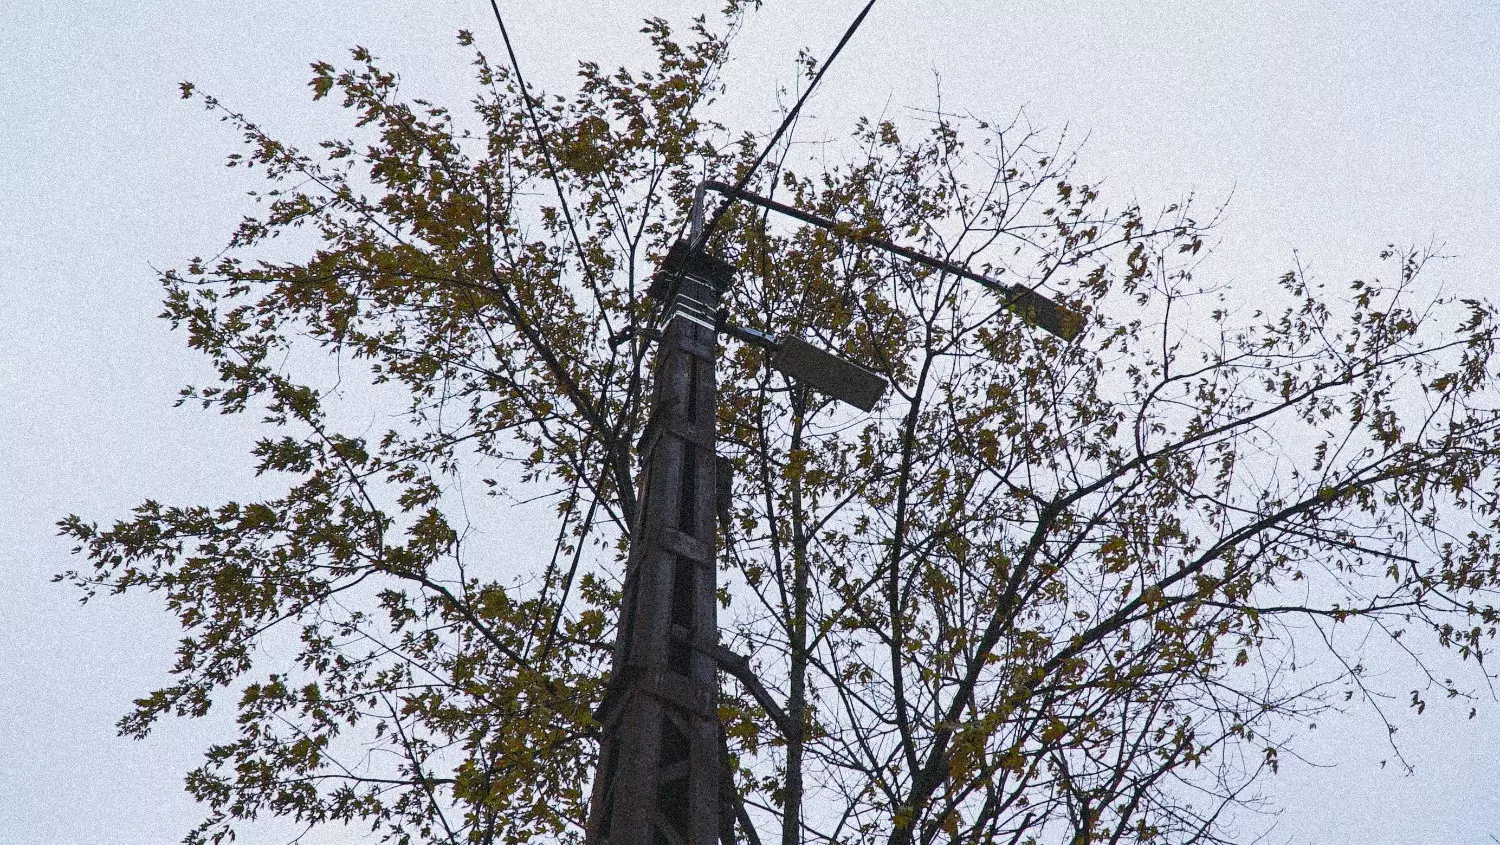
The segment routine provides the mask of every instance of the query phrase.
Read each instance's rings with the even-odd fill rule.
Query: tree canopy
[[[847,225],[838,235],[733,206],[708,246],[740,271],[726,310],[738,324],[806,338],[889,378],[893,388],[871,414],[858,413],[777,374],[757,347],[723,342],[719,440],[736,478],[720,549],[721,642],[747,656],[794,731],[726,676],[719,704],[754,839],[799,843],[1235,842],[1250,830],[1235,817],[1305,717],[1349,703],[1468,696],[1487,682],[1500,564],[1493,542],[1500,447],[1493,306],[1431,293],[1419,251],[1388,250],[1388,276],[1326,288],[1297,269],[1249,290],[1206,283],[1197,211],[1118,206],[1081,178],[1068,141],[1027,125],[930,111],[901,120],[862,121],[813,160],[789,154],[751,175],[751,188]],[[183,390],[183,402],[223,413],[263,415],[255,466],[281,492],[255,500],[172,505],[149,501],[110,526],[71,516],[61,524],[86,563],[64,577],[87,592],[156,592],[184,627],[169,683],[140,699],[120,730],[142,738],[162,719],[234,707],[238,731],[213,744],[185,783],[208,814],[189,842],[219,842],[258,816],[358,825],[398,843],[581,841],[635,492],[636,440],[646,419],[654,306],[644,292],[657,261],[683,230],[697,183],[744,176],[760,144],[712,118],[740,9],[719,21],[644,25],[656,62],[636,72],[581,63],[576,92],[542,96],[474,49],[477,88],[466,110],[402,97],[398,78],[357,48],[347,69],[313,64],[312,95],[341,103],[353,133],[307,151],[272,137],[224,102],[183,89],[240,131],[248,146],[228,162],[264,175],[263,214],[243,220],[220,256],[163,273],[167,319],[215,366],[215,382]],[[858,233],[887,238],[1065,301],[1087,318],[1072,344],[1030,329],[989,290],[860,244]],[[1417,671],[1416,689],[1385,687],[1371,665],[1398,655]],[[1438,667],[1455,661],[1472,670],[1451,680]]]

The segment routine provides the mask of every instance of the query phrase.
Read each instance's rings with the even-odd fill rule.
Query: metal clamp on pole
[[[718,323],[717,304],[719,297],[731,284],[735,271],[731,264],[715,257],[683,240],[674,243],[663,260],[660,270],[653,276],[646,294],[667,307],[665,323],[670,323],[675,317],[682,316],[715,331]]]

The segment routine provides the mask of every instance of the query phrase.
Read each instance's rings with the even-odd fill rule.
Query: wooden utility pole
[[[721,790],[724,765],[717,708],[716,504],[721,483],[715,458],[717,318],[720,297],[733,279],[732,266],[679,242],[669,253],[649,293],[665,306],[665,323],[656,349],[652,406],[640,444],[639,515],[631,533],[610,687],[598,715],[602,724],[601,761],[594,787],[586,837],[592,845],[712,845],[721,835]]]
[[[702,224],[704,191],[713,190],[733,200],[743,200],[940,271],[976,281],[997,293],[1028,322],[1069,341],[1081,333],[1084,317],[1024,286],[1002,284],[958,265],[926,255],[730,185],[709,181],[698,187],[692,211],[692,238],[672,246],[648,293],[665,308],[664,326],[657,344],[651,411],[638,450],[642,462],[637,523],[632,527],[610,686],[596,715],[602,726],[600,764],[594,784],[587,830],[588,845],[732,845],[735,819],[753,836],[729,775],[717,710],[717,670],[723,668],[743,684],[787,738],[801,733],[750,671],[749,661],[717,645],[716,583],[717,512],[728,493],[728,471],[716,459],[716,356],[720,331],[771,351],[769,365],[795,380],[868,412],[888,387],[885,378],[797,338],[782,338],[727,323],[719,313],[719,301],[733,280],[733,267],[702,250],[713,225]]]

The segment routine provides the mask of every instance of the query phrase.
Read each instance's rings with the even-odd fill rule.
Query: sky
[[[172,406],[180,386],[206,381],[209,371],[161,321],[156,271],[217,250],[243,212],[252,180],[221,165],[238,144],[229,129],[176,92],[189,79],[281,137],[308,144],[339,129],[337,110],[307,99],[308,63],[340,60],[356,43],[371,48],[414,94],[461,106],[471,81],[454,33],[469,28],[493,57],[502,51],[486,0],[253,0],[241,3],[169,0],[6,0],[0,7],[0,750],[0,844],[176,842],[199,816],[180,780],[223,721],[169,723],[144,743],[115,737],[113,722],[166,676],[176,635],[171,619],[148,598],[105,599],[85,607],[50,577],[73,563],[53,524],[70,512],[107,522],[145,499],[200,503],[246,496],[255,484],[245,452],[256,432],[250,422]],[[1226,206],[1204,275],[1252,293],[1298,262],[1330,284],[1375,273],[1384,244],[1429,246],[1444,257],[1430,271],[1451,294],[1490,295],[1500,250],[1492,218],[1500,198],[1500,5],[1487,2],[1010,2],[881,0],[809,105],[803,139],[838,138],[854,114],[907,114],[942,98],[946,108],[1005,119],[1023,108],[1033,124],[1083,141],[1082,171],[1102,178],[1109,194],[1158,206],[1193,194],[1205,209]],[[1438,707],[1398,723],[1411,774],[1393,762],[1380,725],[1363,712],[1321,721],[1265,792],[1280,811],[1264,842],[1280,844],[1493,843],[1500,831],[1500,704],[1488,701],[1473,722],[1464,709]],[[683,23],[717,3],[501,1],[527,77],[542,88],[565,91],[580,58],[628,65],[644,54],[638,21],[652,15]],[[775,126],[778,87],[795,87],[797,49],[825,56],[861,3],[769,0],[743,31],[725,108],[736,129],[764,132]],[[270,824],[241,842],[285,843],[296,831]],[[348,833],[308,841],[359,841]]]

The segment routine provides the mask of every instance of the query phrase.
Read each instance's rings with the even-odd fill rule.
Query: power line
[[[580,238],[566,198],[562,182],[554,161],[546,135],[542,131],[533,101],[523,75],[497,0],[489,0],[492,10],[500,30],[509,61],[540,148],[550,177],[557,193],[562,213],[574,242],[585,277],[593,284],[593,276]]]
[[[779,127],[748,170],[741,176],[734,189],[719,206],[695,239],[695,246],[700,248],[705,245],[719,222],[734,200],[735,195],[745,190],[755,173],[795,120],[803,106],[845,46],[857,31],[874,5],[876,0],[869,0],[849,26],[832,52],[816,73],[811,83],[785,117]]]
[[[869,0],[847,28],[831,53],[750,167],[744,173],[702,229],[695,234],[694,245],[700,248],[706,243],[734,200],[735,195],[745,190],[753,176],[795,121],[801,109],[821,82],[825,74],[860,27],[877,1]],[[592,276],[547,138],[542,129],[497,0],[490,0],[490,5],[501,34],[508,58],[552,182],[557,193],[562,213],[579,255],[585,276],[592,282]]]

